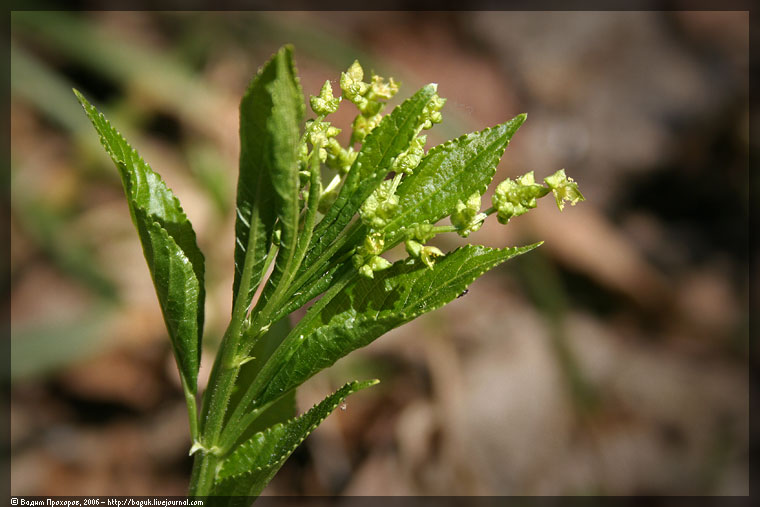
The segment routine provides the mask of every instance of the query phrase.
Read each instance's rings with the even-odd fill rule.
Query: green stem
[[[318,272],[323,272],[330,266],[326,266],[326,262],[345,245],[348,240],[351,239],[352,235],[361,225],[361,221],[357,220],[350,225],[344,230],[334,243],[319,256],[302,275],[298,276],[292,285],[292,292],[296,292],[304,284],[310,280],[310,278]]]
[[[319,272],[323,273],[330,267],[326,262],[346,244],[361,225],[361,221],[356,221],[344,230],[334,243],[319,256],[303,274],[296,279],[284,297],[289,298],[307,282],[315,274]],[[233,412],[228,421],[228,429],[239,425],[238,423],[247,407],[253,400],[255,392],[253,383],[248,388],[245,394]],[[270,323],[265,319],[272,317],[258,313],[255,318],[250,328],[252,336],[247,334],[244,340],[251,341],[261,333]],[[327,295],[337,287],[342,288],[341,283],[336,282],[320,300],[320,303],[328,301]],[[249,424],[258,416],[258,412],[249,415],[246,419]],[[257,380],[261,375],[257,375]]]
[[[458,228],[452,225],[448,226],[436,226],[431,229],[431,232],[434,234],[446,233],[451,232],[455,232],[459,229]]]
[[[208,400],[208,408],[201,440],[202,449],[198,453],[194,465],[191,483],[190,496],[206,496],[210,493],[215,477],[217,458],[213,451],[222,429],[225,413],[240,366],[233,362],[237,346],[237,340],[235,336],[239,337],[244,316],[244,312],[241,317],[234,316],[223,339],[218,358],[211,376],[214,380],[210,384],[204,401]],[[241,287],[248,284],[241,283]]]
[[[248,387],[229,419],[219,444],[221,453],[226,452],[235,442],[238,437],[270,404],[274,403],[276,399],[264,405],[251,410],[250,406],[266,386],[265,382],[269,381],[273,376],[273,369],[281,365],[281,354],[300,332],[300,326],[296,325],[281,344],[272,354],[254,380]],[[332,300],[353,278],[357,271],[353,270],[347,272],[328,289],[323,296],[316,304],[313,311],[318,312]],[[281,395],[287,394],[284,391]]]
[[[232,388],[239,372],[240,364],[238,345],[247,308],[237,304],[220,353],[221,357],[218,367],[222,369],[218,376],[218,381],[212,385],[207,419],[208,423],[204,436],[204,445],[207,449],[201,451],[203,459],[198,465],[197,479],[198,485],[196,494],[203,494],[204,489],[212,484],[217,460],[217,456],[208,450],[217,446]],[[299,238],[287,268],[273,295],[260,311],[255,310],[251,327],[253,334],[246,333],[244,350],[247,355],[255,340],[269,324],[268,320],[281,299],[287,295],[294,277],[303,259],[315,225],[317,204],[319,196],[319,168],[318,147],[315,147],[312,157],[311,176],[308,207],[304,222],[305,228]],[[241,290],[248,287],[241,281]],[[241,403],[238,408],[246,406]]]
[[[260,313],[257,314],[256,324],[264,322],[266,326],[274,310],[280,303],[285,296],[289,296],[289,290],[306,254],[307,248],[310,242],[316,222],[316,216],[320,191],[320,170],[319,150],[322,145],[315,145],[313,149],[311,159],[309,197],[308,195],[306,214],[304,218],[304,228],[299,236],[289,265],[272,296],[266,303]],[[246,344],[246,348],[248,351],[253,344]]]
[[[198,417],[196,395],[190,390],[185,378],[181,374],[181,380],[187,408],[188,412],[189,428],[191,437],[193,444],[197,442],[199,438],[198,425]]]
[[[398,172],[400,173],[395,174],[394,179],[393,177],[391,189],[388,195],[392,195],[396,193],[397,188],[400,183],[404,173]]]
[[[300,267],[311,239],[316,221],[316,216],[321,189],[319,152],[321,144],[313,145],[311,158],[309,194],[304,219],[304,230],[299,234],[297,229],[301,219],[297,219],[295,230],[297,236],[287,252],[283,252],[287,259],[281,278],[277,279],[276,272],[273,279],[268,280],[268,285],[276,281],[277,286],[272,295],[267,301],[259,300],[254,308],[256,316],[251,326],[254,338],[259,336],[271,323],[268,319],[275,308],[287,293],[297,272]],[[299,143],[305,143],[308,135],[318,123],[323,121],[325,115],[319,115],[315,121],[311,123],[302,136]],[[248,338],[252,335],[246,334],[245,354],[253,347],[253,340]],[[262,302],[264,305],[262,309],[258,308]]]
[[[328,263],[332,256],[353,239],[353,235],[361,225],[361,221],[356,221],[343,231],[336,241],[318,257],[315,261],[311,263],[309,268],[299,276],[295,280],[290,286],[288,291],[283,295],[284,300],[290,299],[295,293],[303,288],[306,283],[310,281],[311,277],[318,273],[324,273],[338,262],[332,263]],[[262,311],[257,314],[244,338],[244,342],[249,342],[255,339],[273,323],[283,317],[285,317],[277,309],[264,316]],[[340,262],[346,259],[341,258]]]
[[[201,448],[196,455],[194,462],[189,493],[192,496],[209,496],[213,486],[218,459],[215,450],[223,425],[226,412],[235,382],[240,369],[240,364],[237,360],[237,349],[250,303],[248,296],[252,281],[252,272],[255,262],[252,255],[247,255],[241,275],[240,283],[234,302],[231,320],[222,340],[214,365],[210,374],[209,386],[204,394],[202,412],[204,416],[200,438]],[[250,231],[248,251],[253,253],[257,239],[255,231]],[[273,252],[276,248],[273,244],[267,257],[267,266],[274,256]]]

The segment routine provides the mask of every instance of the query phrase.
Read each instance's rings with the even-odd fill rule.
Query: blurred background
[[[267,490],[269,494],[408,495],[749,494],[748,12],[501,12],[73,13],[13,12],[11,19],[11,70],[12,494],[17,495],[183,495],[191,467],[185,407],[161,315],[116,172],[70,90],[75,86],[100,108],[178,195],[197,232],[208,263],[204,377],[230,311],[239,98],[256,69],[283,43],[293,43],[305,94],[314,94],[358,58],[364,67],[403,82],[394,105],[428,82],[437,82],[446,103],[443,123],[430,131],[428,145],[530,113],[504,155],[495,181],[534,170],[540,179],[563,167],[578,181],[587,201],[560,214],[548,197],[535,210],[502,226],[492,219],[468,240],[495,247],[545,240],[542,248],[497,268],[472,285],[467,296],[394,331],[312,379],[298,391],[299,410],[304,410],[349,379],[381,378],[380,385],[348,399],[347,409],[331,415],[286,464]],[[344,104],[334,122],[348,133],[354,106]],[[451,249],[464,241],[456,237],[440,238],[439,246]]]

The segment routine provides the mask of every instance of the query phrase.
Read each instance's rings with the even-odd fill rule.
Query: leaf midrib
[[[423,313],[417,310],[410,314],[403,312],[407,308],[419,308],[421,303],[434,299],[453,285],[468,277],[473,273],[490,264],[494,265],[505,260],[501,256],[495,259],[483,260],[475,264],[462,274],[461,272],[465,265],[461,265],[448,283],[440,287],[426,297],[421,297],[415,301],[409,302],[415,284],[419,283],[422,277],[416,278],[409,290],[402,309],[396,310],[378,310],[373,318],[365,317],[359,319],[363,322],[371,320],[385,319],[394,320],[398,314],[401,318],[398,322],[405,323]],[[329,323],[312,329],[308,336],[294,346],[284,359],[271,377],[270,381],[261,389],[262,394],[266,392],[277,378],[288,362],[302,345],[313,335],[321,331],[324,335],[324,329],[332,327]],[[491,251],[483,251],[482,255],[499,252],[503,254],[507,253],[509,249],[499,249]],[[431,280],[427,291],[439,278],[434,276]],[[300,332],[296,333],[297,329],[293,329],[293,336],[303,334]],[[384,311],[390,312],[390,315],[379,316]],[[384,303],[392,291],[388,291],[383,302]],[[419,269],[426,269],[424,266]]]
[[[492,149],[496,144],[500,143],[506,135],[506,131],[504,134],[491,143],[483,150],[471,159],[469,163],[462,167],[462,170],[453,174],[450,178],[446,179],[440,187],[441,191],[453,181],[473,165],[480,161],[484,157],[493,153]],[[391,223],[386,226],[386,230],[393,228],[398,228],[398,225],[402,222],[405,217],[421,208],[433,198],[435,194],[431,193],[422,199],[416,202],[416,206],[408,208],[396,217]],[[445,156],[445,152],[446,148],[442,148],[440,152],[441,156]]]

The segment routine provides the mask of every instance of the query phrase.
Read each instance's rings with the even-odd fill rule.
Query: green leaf
[[[198,308],[197,304],[201,289],[188,258],[164,228],[149,215],[145,214],[142,209],[136,208],[135,212],[138,230],[142,240],[144,254],[151,273],[164,318],[180,369],[191,387],[191,391],[195,393],[200,357],[200,333],[197,316]]]
[[[458,138],[432,148],[412,174],[405,177],[396,192],[399,198],[398,209],[394,218],[385,228],[387,232],[386,243],[391,247],[403,240],[402,227],[425,222],[434,223],[453,212],[462,195],[469,196],[474,193],[483,194],[494,176],[499,160],[513,135],[525,121],[527,115],[522,114],[503,124]],[[328,288],[337,267],[333,266],[328,271],[314,276],[300,287],[295,299],[288,306],[288,313],[298,308]],[[351,245],[367,235],[367,228],[361,225],[346,244]],[[303,263],[307,268],[310,263]]]
[[[458,249],[439,259],[431,271],[420,262],[398,261],[391,268],[375,273],[374,280],[352,274],[347,285],[342,290],[338,280],[328,293],[310,309],[267,363],[253,386],[255,405],[259,407],[265,405],[354,350],[367,345],[383,334],[425,313],[441,307],[461,294],[471,282],[488,270],[513,257],[527,252],[539,245],[535,244],[524,247],[497,249],[469,245]],[[330,291],[336,293],[336,297],[331,297]]]
[[[279,308],[273,317],[273,321],[288,315],[329,289],[334,279],[338,278],[341,274],[354,269],[350,262],[345,262],[331,266],[323,273],[314,277],[303,285],[302,289],[297,292],[288,300],[286,304]]]
[[[252,383],[255,377],[272,354],[292,329],[289,318],[283,318],[271,325],[267,332],[256,340],[255,346],[251,350],[249,354],[253,359],[243,364],[236,380],[236,384],[239,388],[233,393],[230,400],[228,414],[237,406],[241,399],[246,387]],[[259,417],[248,431],[251,434],[261,431],[274,424],[282,422],[295,416],[295,389],[289,394],[271,406]]]
[[[384,230],[388,231],[387,243],[392,245],[401,240],[401,227],[426,222],[433,224],[455,211],[458,201],[475,193],[482,195],[493,178],[499,161],[513,135],[525,121],[527,115],[521,114],[506,123],[477,132],[468,134],[435,147],[430,150],[412,174],[405,177],[397,190],[399,205],[397,213]]]
[[[272,98],[273,106],[268,123],[268,129],[271,136],[272,163],[269,167],[270,176],[276,196],[275,204],[281,232],[280,247],[274,270],[269,282],[270,286],[277,287],[283,275],[293,269],[298,236],[300,208],[299,195],[300,180],[299,175],[299,158],[298,151],[300,139],[300,127],[305,109],[303,94],[296,73],[292,53],[292,47],[284,46],[273,60],[277,67],[277,79],[266,86]]]
[[[359,382],[355,381],[347,384],[318,404],[302,416],[290,420],[283,424],[278,424],[256,434],[250,439],[239,446],[222,463],[217,475],[217,481],[213,495],[257,497],[289,456],[322,421],[349,395],[370,386],[377,384],[377,380]]]
[[[295,74],[291,46],[284,46],[258,72],[243,97],[240,107],[240,135],[241,147],[237,199],[235,263],[235,274],[233,288],[233,301],[236,300],[245,273],[248,290],[244,295],[246,308],[263,276],[267,254],[271,245],[275,221],[280,216],[283,234],[283,245],[293,244],[298,221],[298,185],[297,148],[299,137],[299,127],[305,108],[301,91]]]
[[[132,219],[138,231],[158,296],[180,370],[191,391],[195,393],[201,349],[200,345],[204,318],[204,258],[196,242],[196,235],[179,202],[162,180],[110,124],[78,91],[73,90],[98,133],[102,144],[120,172]]]
[[[321,222],[316,226],[313,237],[313,245],[308,251],[300,272],[308,269],[333,242],[353,218],[362,204],[389,173],[393,160],[401,153],[408,149],[415,136],[419,121],[425,107],[435,95],[436,86],[431,84],[424,87],[382,119],[380,123],[365,139],[358,155],[335,202]]]

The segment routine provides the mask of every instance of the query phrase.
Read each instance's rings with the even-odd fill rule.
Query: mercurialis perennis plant
[[[258,71],[243,96],[240,107],[240,151],[236,211],[232,317],[216,355],[206,391],[200,397],[197,386],[204,318],[204,257],[196,243],[196,235],[179,202],[163,181],[82,94],[75,92],[121,176],[131,216],[138,232],[172,345],[187,402],[194,463],[189,492],[193,496],[222,496],[215,502],[248,501],[257,496],[300,443],[349,395],[376,383],[377,379],[350,382],[305,413],[295,418],[294,392],[303,382],[357,348],[364,347],[388,331],[451,302],[483,273],[539,245],[495,249],[471,244],[446,253],[428,243],[435,235],[453,233],[466,237],[479,229],[490,214],[503,224],[535,207],[538,199],[552,192],[561,211],[566,201],[574,204],[584,199],[574,181],[561,170],[537,183],[533,172],[499,183],[487,210],[480,201],[511,138],[527,117],[523,114],[494,127],[471,133],[426,150],[426,131],[441,121],[445,99],[438,96],[436,84],[426,85],[386,115],[385,103],[399,91],[399,83],[371,74],[368,79],[358,61],[339,76],[341,95],[336,97],[329,81],[309,101],[311,113],[307,112],[290,47],[283,47]],[[340,107],[354,107],[359,111],[351,127],[350,144],[343,147],[336,137],[341,131],[327,120]],[[392,264],[383,253],[403,243],[408,257]],[[314,299],[314,304],[291,329],[287,316]],[[260,297],[252,298],[261,285]]]

